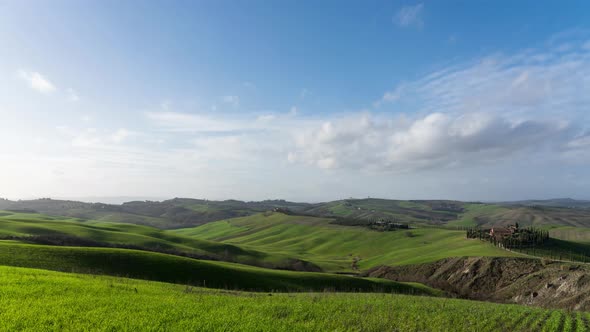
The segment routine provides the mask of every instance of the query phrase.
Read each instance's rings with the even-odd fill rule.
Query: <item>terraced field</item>
[[[519,306],[439,298],[387,294],[315,293],[292,294],[225,291],[121,278],[102,277],[0,266],[0,330],[87,331],[161,331],[229,331],[477,331],[565,331],[580,332],[589,330],[590,313],[568,312]]]
[[[517,254],[500,249],[488,243],[474,239],[465,239],[465,231],[425,228],[388,232],[379,232],[360,227],[343,226],[331,224],[331,219],[288,215],[274,213],[272,214],[261,214],[215,222],[193,228],[173,230],[167,232],[197,239],[223,242],[250,249],[296,257],[315,263],[327,271],[351,271],[357,269],[363,270],[379,265],[395,265],[425,263],[448,257],[473,256],[513,256]]]

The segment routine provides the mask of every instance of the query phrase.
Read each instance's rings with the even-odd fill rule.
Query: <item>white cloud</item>
[[[76,91],[72,88],[68,88],[66,91],[67,95],[67,100],[71,102],[77,102],[81,99],[80,98]]]
[[[31,88],[45,94],[49,94],[57,90],[54,84],[51,83],[48,79],[38,72],[32,71],[28,71],[22,69],[18,71],[18,77],[23,80],[27,82]]]
[[[289,111],[289,116],[296,116],[298,113],[298,108],[296,106],[292,106]]]
[[[276,117],[276,115],[272,114],[264,114],[266,115],[261,115],[257,117],[257,121],[262,122],[268,122],[274,120]]]
[[[407,27],[412,26],[421,27],[423,26],[422,13],[424,6],[422,3],[411,6],[406,6],[402,8],[395,14],[393,18],[393,22],[402,27]]]
[[[576,135],[585,129],[590,118],[587,111],[590,107],[590,51],[581,43],[568,43],[565,49],[562,43],[540,51],[528,50],[509,55],[495,55],[445,68],[419,79],[400,84],[373,103],[375,107],[390,107],[399,117],[363,114],[328,120],[322,125],[305,131],[296,138],[296,146],[288,156],[288,161],[304,163],[322,168],[372,169],[399,171],[412,171],[429,168],[469,166],[501,160],[536,157],[557,160],[567,155],[575,154],[578,161],[590,162],[590,153],[580,152],[590,150],[587,135]]]
[[[239,106],[240,100],[239,96],[231,95],[227,95],[223,97],[223,102],[231,105],[234,107],[235,107]]]
[[[173,112],[149,112],[145,114],[149,120],[158,127],[166,131],[179,132],[212,132],[233,131],[241,128],[240,124],[235,123],[235,121],[222,119],[200,114],[192,114]]]
[[[590,50],[584,49],[583,45],[573,44],[567,53],[560,51],[560,46],[547,48],[542,51],[528,50],[509,55],[496,54],[465,63],[453,65],[411,82],[403,82],[374,103],[377,106],[396,101],[396,105],[402,105],[410,111],[420,111],[424,114],[438,112],[498,112],[527,115],[552,115],[559,117],[585,114],[590,103],[590,80]]]
[[[374,107],[378,107],[386,103],[392,103],[398,100],[399,100],[402,95],[404,87],[403,83],[402,85],[397,86],[393,91],[388,91],[384,93],[380,100],[375,101],[373,104]]]
[[[426,116],[410,120],[402,118],[395,120],[363,114],[326,122],[319,127],[308,131],[296,138],[296,149],[287,156],[290,162],[301,162],[323,168],[341,168],[405,171],[412,171],[429,168],[474,165],[509,157],[520,151],[537,151],[552,147],[558,147],[566,142],[570,128],[567,124],[544,121],[519,121],[503,117],[478,113],[455,115],[433,113]]]
[[[133,134],[132,132],[124,128],[120,128],[111,135],[111,140],[116,143],[120,143],[124,141],[126,139]]]

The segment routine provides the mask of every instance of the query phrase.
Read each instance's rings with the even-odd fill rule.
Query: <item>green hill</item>
[[[490,244],[478,240],[466,239],[464,231],[432,228],[424,228],[386,232],[378,232],[362,227],[343,226],[331,223],[333,219],[288,215],[277,213],[261,214],[209,223],[198,227],[168,231],[170,233],[201,239],[228,243],[267,252],[279,253],[307,260],[318,265],[327,271],[350,271],[356,268],[363,270],[379,265],[394,265],[424,263],[448,257],[471,256],[512,256],[516,254],[497,248]]]
[[[465,212],[459,215],[459,219],[449,222],[450,226],[469,226],[492,227],[500,225],[506,225],[518,223],[522,226],[559,226],[590,227],[590,209],[569,208],[561,207],[539,206],[505,206],[490,204],[469,204],[465,206]]]
[[[304,210],[306,214],[319,216],[347,218],[364,220],[379,219],[387,219],[410,224],[443,224],[449,221],[457,219],[459,213],[463,212],[464,203],[456,201],[436,200],[419,200],[407,201],[369,198],[367,199],[350,199],[318,204]]]
[[[311,264],[286,255],[267,253],[252,249],[245,249],[235,245],[220,243],[173,234],[152,227],[139,225],[98,221],[86,221],[72,218],[54,217],[33,213],[16,213],[7,211],[0,214],[0,236],[26,237],[35,236],[45,237],[49,236],[58,237],[58,242],[60,236],[71,236],[93,241],[86,246],[100,246],[100,244],[106,244],[172,253],[182,254],[186,253],[197,257],[234,262],[270,268],[309,270],[320,270]],[[74,241],[73,245],[85,245],[84,241]]]
[[[368,279],[322,273],[299,272],[272,270],[231,263],[198,260],[189,258],[135,250],[104,248],[42,246],[0,241],[0,265],[4,265],[93,274],[122,276],[134,278],[169,282],[187,285],[196,285],[214,288],[265,291],[322,291],[327,289],[337,291],[375,291],[434,295],[438,292],[420,285],[397,283],[382,279]]]
[[[121,205],[45,199],[14,201],[0,200],[0,209],[35,212],[47,215],[81,219],[147,225],[163,229],[171,229],[192,227],[216,221],[239,217],[249,216],[277,208],[289,210],[295,214],[322,217],[340,218],[344,225],[351,220],[355,224],[367,223],[371,220],[382,219],[419,226],[442,226],[447,225],[452,228],[478,226],[489,227],[493,226],[518,223],[524,226],[565,226],[590,227],[590,210],[587,206],[587,201],[563,200],[508,202],[492,204],[475,203],[446,200],[396,200],[371,198],[363,199],[348,199],[314,204],[292,202],[281,200],[252,201],[248,202],[236,200],[216,201],[186,198],[178,198],[162,201],[131,201]]]
[[[194,226],[217,220],[250,215],[278,207],[294,209],[302,209],[310,204],[289,202],[282,200],[271,200],[256,202],[247,202],[235,200],[214,201],[186,198],[178,198],[162,201],[133,201],[120,204],[91,203],[44,198],[42,199],[12,201],[4,200],[0,201],[0,209],[8,209],[20,212],[36,212],[53,216],[59,216],[91,220],[132,223],[152,226],[164,229]]]
[[[590,314],[583,313],[461,300],[414,296],[379,294],[310,293],[300,294],[265,294],[215,290],[120,278],[92,276],[0,266],[0,329],[7,331],[25,330],[46,331],[161,331],[403,331],[584,331],[589,329]]]

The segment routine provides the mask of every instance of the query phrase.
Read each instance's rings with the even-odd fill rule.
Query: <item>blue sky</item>
[[[313,201],[350,197],[443,198],[470,200],[499,200],[558,197],[589,198],[590,129],[587,122],[590,100],[590,6],[587,2],[489,1],[417,2],[267,1],[0,1],[0,149],[0,197],[21,198],[46,196],[75,198],[96,196],[236,198],[250,200],[272,198]]]

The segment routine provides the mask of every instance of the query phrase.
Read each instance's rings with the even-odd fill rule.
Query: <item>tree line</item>
[[[516,248],[516,249],[543,245],[549,238],[549,231],[539,229],[531,227],[523,229],[519,229],[518,224],[507,229],[501,229],[494,234],[491,229],[470,228],[466,230],[466,238],[477,238],[481,240],[488,241],[494,245],[508,249]]]

